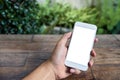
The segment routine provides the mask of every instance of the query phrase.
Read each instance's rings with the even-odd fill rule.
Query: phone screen
[[[68,56],[67,54],[66,60],[68,60],[79,64],[87,66],[88,64],[88,62],[90,58],[90,53],[93,46],[95,36],[96,32],[97,31],[89,28],[86,28],[78,26],[75,26],[73,32],[71,40],[68,51]]]

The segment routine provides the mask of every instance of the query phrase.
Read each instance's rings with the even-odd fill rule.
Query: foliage
[[[78,21],[89,22],[93,23],[92,20],[95,19],[96,19],[96,17],[98,13],[97,13],[95,8],[91,8],[77,9],[73,8],[68,4],[64,4],[64,7],[63,5],[59,3],[54,3],[56,4],[52,5],[48,2],[46,2],[46,3],[42,5],[41,3],[40,8],[39,17],[39,21],[41,24],[39,25],[42,25],[41,33],[54,33],[53,29],[54,29],[55,26],[63,27],[67,28],[72,29],[75,22]],[[60,32],[61,34],[61,29]]]
[[[96,23],[98,26],[98,33],[103,34],[104,33],[105,35],[105,33],[109,34],[120,33],[120,0],[100,0],[96,7],[97,11],[98,9],[99,14],[97,19],[97,23]]]
[[[74,24],[76,21],[80,21],[89,23],[96,24],[98,27],[98,34],[108,33],[109,34],[120,33],[120,15],[119,17],[120,11],[120,0],[101,0],[97,1],[97,5],[81,9],[77,9],[73,8],[68,4],[53,3],[55,4],[50,3],[50,0],[46,0],[46,1],[47,2],[38,4],[39,3],[35,0],[0,0],[0,33],[15,34],[34,34],[32,33],[43,34],[54,33],[54,27],[58,26],[62,28],[64,27],[65,28],[72,29]],[[59,32],[60,33],[62,33],[61,28]]]
[[[38,30],[37,23],[38,25],[37,17],[39,5],[38,4],[36,1],[37,0],[0,0],[0,33],[4,34],[5,33],[10,34],[8,33],[15,34],[27,34],[32,33],[36,33],[39,32],[35,30]]]
[[[71,8],[70,5],[66,4],[64,4],[64,7],[62,4],[56,3],[53,5],[51,5],[48,1],[47,3],[40,6],[42,8],[39,10],[43,10],[39,13],[40,18],[39,21],[40,23],[41,21],[43,26],[41,27],[42,29],[41,33],[53,33],[53,28],[56,26],[65,27],[71,29],[76,21],[80,21],[89,23],[96,24],[98,27],[98,34],[109,34],[120,33],[120,15],[119,17],[120,11],[120,2],[119,0],[115,2],[114,0],[100,0],[97,2],[97,6],[87,7],[88,8],[79,9]]]

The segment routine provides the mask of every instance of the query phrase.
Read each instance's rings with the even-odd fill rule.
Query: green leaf
[[[0,0],[0,9],[2,9],[4,5],[3,0]]]
[[[98,30],[98,34],[103,34],[104,33],[104,29],[100,28]]]

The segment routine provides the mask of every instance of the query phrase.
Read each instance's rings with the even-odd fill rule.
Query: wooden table
[[[20,80],[34,69],[44,61],[49,58],[51,54],[53,49],[55,46],[56,42],[60,39],[61,35],[0,35],[0,80]],[[97,53],[97,57],[95,59],[95,63],[92,69],[90,69],[86,72],[82,72],[82,74],[80,75],[74,75],[69,77],[63,80],[120,80],[120,35],[97,35],[98,39],[99,37],[99,42],[95,44],[95,49]]]

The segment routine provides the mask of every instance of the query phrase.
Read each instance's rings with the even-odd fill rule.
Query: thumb
[[[65,34],[64,34],[60,41],[64,44],[66,44],[66,43],[71,36],[72,34],[72,32],[70,32]]]

